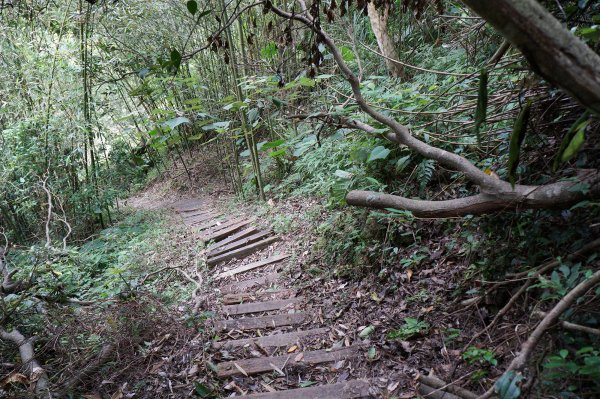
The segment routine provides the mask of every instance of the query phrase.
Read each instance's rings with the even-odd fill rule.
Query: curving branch
[[[315,33],[319,41],[325,45],[331,53],[341,72],[350,85],[356,102],[362,110],[372,118],[388,127],[391,131],[383,136],[389,140],[405,146],[424,157],[438,162],[449,169],[461,172],[468,180],[479,186],[480,194],[469,197],[444,201],[430,201],[416,200],[382,193],[362,191],[352,191],[347,195],[347,204],[358,206],[384,208],[388,207],[411,210],[418,216],[431,217],[463,216],[469,214],[491,212],[509,208],[561,208],[568,207],[584,199],[600,197],[600,178],[597,171],[588,171],[583,178],[590,186],[590,190],[585,193],[572,189],[577,182],[566,181],[538,186],[517,185],[513,188],[509,183],[486,174],[464,157],[426,143],[413,136],[408,127],[390,117],[379,112],[369,105],[362,94],[359,80],[345,62],[340,51],[333,40],[318,22],[305,12],[300,14],[287,12],[275,6],[270,6],[270,10],[280,17],[297,21],[303,24]],[[370,133],[375,133],[373,128],[366,124],[353,121],[356,127]],[[504,3],[517,0],[503,0]]]

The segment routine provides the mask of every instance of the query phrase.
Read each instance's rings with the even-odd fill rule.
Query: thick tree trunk
[[[541,5],[536,0],[463,0],[463,2],[497,29],[508,40],[516,47],[520,49],[535,71],[549,81],[569,93],[583,105],[600,114],[600,56],[568,30]]]
[[[381,52],[386,57],[385,62],[390,73],[395,77],[400,78],[404,78],[404,71],[402,66],[392,61],[399,58],[392,40],[387,29],[389,16],[389,4],[386,2],[377,9],[374,3],[370,2],[368,5],[368,14],[374,34]]]

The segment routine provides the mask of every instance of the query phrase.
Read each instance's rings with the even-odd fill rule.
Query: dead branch
[[[530,274],[525,282],[514,295],[513,294],[508,303],[497,313],[492,321],[482,330],[475,334],[464,348],[463,351],[475,340],[488,331],[508,312],[521,296],[533,283],[537,279],[547,271],[552,269],[560,265],[560,263],[557,259],[552,261],[548,262],[537,269],[538,270],[530,275],[531,271],[525,272],[523,273]],[[592,251],[600,246],[600,239],[597,239],[589,243],[577,251],[567,256],[567,260],[571,260],[576,259]]]
[[[509,372],[523,369],[526,365],[535,348],[544,334],[558,319],[568,308],[570,308],[577,299],[584,295],[597,284],[600,283],[600,270],[594,273],[591,277],[580,283],[566,295],[548,312],[529,337],[522,345],[519,353],[512,361],[504,374]],[[478,399],[486,399],[491,397],[494,392],[494,385],[485,393]]]
[[[564,321],[560,321],[560,325],[564,328],[571,331],[581,332],[598,336],[600,336],[600,329],[597,329],[566,321],[562,320]],[[538,311],[534,311],[533,315],[540,318],[543,318],[547,316],[547,312]]]
[[[25,366],[31,382],[35,384],[35,392],[39,397],[52,398],[48,388],[48,377],[46,372],[44,369],[36,359],[34,350],[33,339],[26,339],[19,331],[15,329],[11,332],[0,329],[0,338],[11,342],[18,347],[20,357],[23,364]]]
[[[113,344],[105,344],[101,349],[100,353],[93,359],[88,360],[88,363],[74,375],[63,384],[56,394],[57,397],[66,397],[68,392],[70,391],[83,381],[90,375],[94,373],[105,363],[110,359],[113,354],[115,347]]]
[[[51,248],[50,226],[52,215],[52,211],[53,207],[52,202],[52,196],[47,186],[48,175],[47,174],[43,180],[42,179],[41,186],[45,192],[47,196],[48,208],[47,213],[47,217],[45,227],[46,239],[46,243],[45,248]]]
[[[478,395],[472,392],[460,387],[453,385],[453,383],[447,383],[436,377],[431,375],[427,376],[420,373],[417,378],[418,381],[434,389],[430,393],[424,394],[424,397],[430,398],[434,398],[433,393],[438,392],[442,394],[447,393],[453,394],[458,396],[464,399],[476,399]]]

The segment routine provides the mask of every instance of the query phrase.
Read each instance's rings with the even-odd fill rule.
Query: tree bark
[[[385,2],[377,9],[374,2],[368,2],[368,14],[373,32],[376,38],[381,53],[386,57],[385,60],[386,65],[391,75],[397,78],[405,78],[403,67],[399,64],[393,62],[392,60],[395,60],[399,58],[394,44],[388,32],[388,25],[390,6],[388,2]]]
[[[508,40],[521,51],[530,64],[533,70],[574,97],[583,105],[600,114],[600,56],[561,24],[556,18],[535,0],[463,0],[463,2],[498,30]]]

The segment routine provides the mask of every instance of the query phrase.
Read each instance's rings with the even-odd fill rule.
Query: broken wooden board
[[[207,230],[208,231],[213,228],[221,226],[225,224],[229,223],[229,221],[225,221],[217,218],[210,218],[210,220],[204,223],[200,224],[194,225],[194,229],[197,231]],[[204,231],[203,234],[205,233]]]
[[[225,341],[213,343],[213,348],[218,349],[225,348],[223,349],[241,347],[255,343],[264,347],[285,347],[293,345],[303,341],[305,339],[321,335],[324,335],[331,329],[327,328],[320,328],[306,331],[298,331],[287,333],[283,333],[260,337]]]
[[[281,391],[238,396],[235,398],[242,399],[348,399],[371,398],[369,391],[370,383],[365,380],[353,380],[341,383],[303,388]]]
[[[205,225],[213,221],[216,223],[212,223],[210,227],[214,226],[214,225],[219,222],[223,222],[219,219],[222,215],[223,214],[211,214],[202,218],[186,220],[184,218],[184,223],[188,226],[190,226],[199,230],[198,227],[201,225]]]
[[[223,305],[229,305],[238,304],[246,302],[253,302],[259,300],[265,300],[284,299],[295,296],[296,291],[291,289],[286,289],[282,290],[276,290],[258,291],[245,293],[231,294],[227,294],[222,297]]]
[[[205,242],[213,241],[217,241],[227,237],[241,228],[246,226],[251,223],[250,219],[245,221],[242,221],[238,223],[235,223],[226,227],[219,226],[219,229],[214,228],[208,231],[204,232],[202,236],[201,235],[201,240]]]
[[[262,261],[255,262],[245,265],[240,266],[230,270],[221,273],[215,278],[218,279],[229,277],[245,272],[267,265],[278,262],[285,259],[291,255],[285,254],[283,255],[277,255]]]
[[[221,378],[236,375],[253,375],[266,372],[283,370],[288,367],[314,365],[324,363],[335,362],[356,356],[357,352],[363,347],[359,345],[352,345],[354,346],[331,350],[322,350],[294,353],[279,356],[244,359],[234,361],[230,361],[217,364],[217,376]]]
[[[267,288],[278,280],[280,276],[278,273],[271,273],[266,275],[251,279],[245,280],[240,281],[225,285],[219,288],[220,292],[225,294],[228,293],[234,293],[243,292],[250,289],[257,287],[264,286],[263,288]],[[232,271],[236,269],[232,269]]]
[[[212,266],[222,262],[236,258],[237,259],[242,259],[247,256],[260,250],[280,240],[280,238],[276,236],[273,236],[240,248],[231,251],[218,256],[213,257],[207,259],[207,265]]]
[[[288,326],[300,324],[304,322],[308,319],[307,314],[303,313],[292,313],[290,314],[283,314],[255,317],[227,320],[223,320],[215,322],[215,329],[219,331],[240,330],[249,330],[267,328],[272,328],[284,326]]]
[[[189,218],[203,215],[213,213],[214,211],[210,209],[203,208],[199,208],[191,211],[186,211],[180,212],[180,215],[184,218]]]
[[[222,310],[224,314],[232,315],[236,315],[265,312],[270,311],[283,309],[299,303],[303,301],[303,296],[294,298],[279,300],[275,300],[260,302],[253,302],[234,305],[223,306]]]
[[[201,214],[197,214],[192,216],[183,216],[184,222],[186,222],[186,224],[198,224],[211,219],[212,218],[217,218],[223,215],[219,212],[214,212],[210,211],[212,212],[206,212]]]
[[[229,244],[234,242],[240,239],[257,233],[259,229],[251,226],[233,235],[232,235],[225,239],[211,245],[206,249],[210,252]]]
[[[253,243],[265,238],[273,233],[270,231],[259,231],[259,232],[233,242],[224,246],[215,249],[208,252],[207,255],[210,258],[218,256],[239,248]]]

